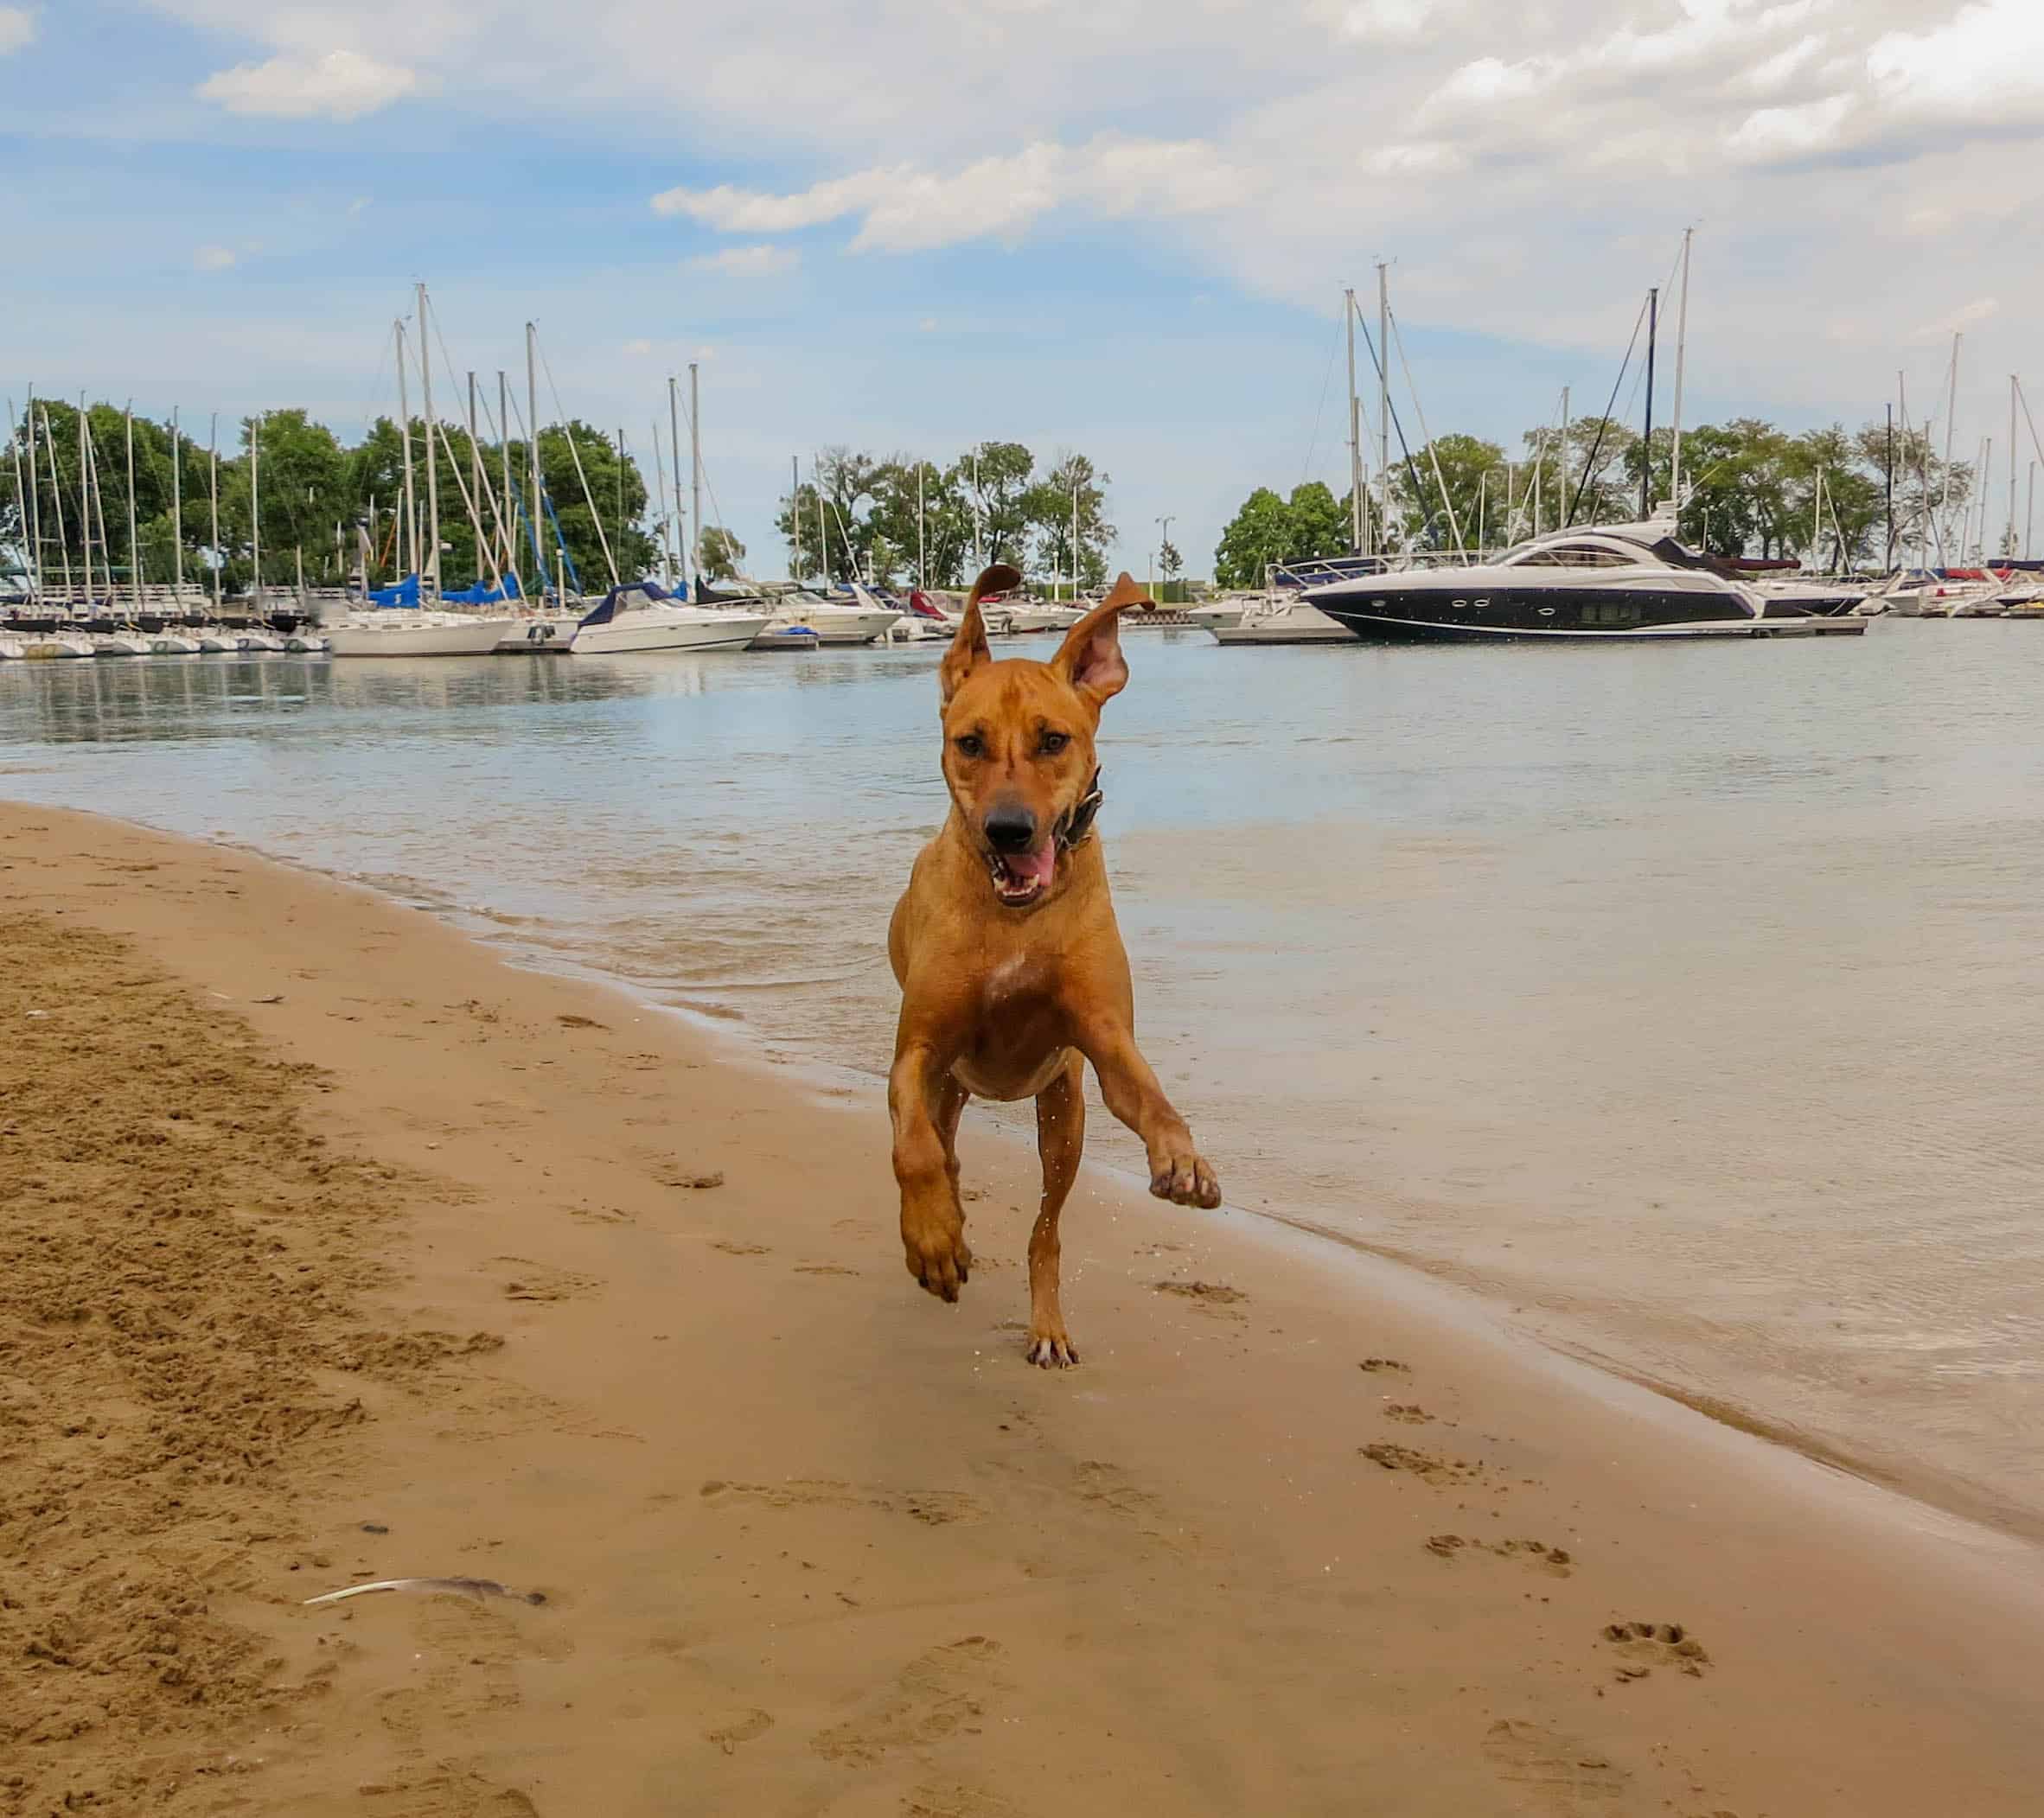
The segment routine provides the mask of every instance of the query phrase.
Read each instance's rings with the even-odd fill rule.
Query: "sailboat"
[[[436,443],[439,431],[432,404],[429,303],[425,284],[417,286],[419,363],[426,448],[426,549],[421,561],[412,496],[413,476],[410,451],[410,424],[401,323],[397,325],[399,406],[404,423],[406,484],[412,539],[413,568],[392,603],[349,613],[339,622],[325,628],[328,653],[336,658],[490,655],[513,628],[509,614],[493,616],[436,609],[423,603],[427,596],[439,597],[440,524]],[[482,545],[479,520],[476,520],[478,552]]]

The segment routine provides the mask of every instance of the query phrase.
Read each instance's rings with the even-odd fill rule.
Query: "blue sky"
[[[769,523],[791,457],[834,443],[944,458],[988,437],[1091,453],[1108,472],[1121,561],[1141,572],[1165,512],[1195,572],[1249,487],[1344,477],[1338,298],[1386,258],[1427,423],[1515,442],[1571,384],[1578,412],[1604,399],[1645,285],[1666,277],[1684,225],[1698,226],[1688,415],[1762,414],[1790,425],[1877,418],[1906,367],[1919,414],[1941,380],[1952,327],[1967,330],[1958,443],[2006,442],[2006,374],[2034,354],[2044,257],[2044,9],[2033,1],[1282,0],[923,0],[853,6],[794,0],[714,12],[651,0],[55,0],[0,7],[15,182],[0,203],[17,256],[6,389],[102,394],[188,422],[302,402],[348,434],[394,404],[387,329],[425,277],[457,367],[521,368],[521,322],[534,317],[565,408],[626,434],[648,466],[667,373],[701,361],[706,450],[719,508],[769,574],[782,563]]]

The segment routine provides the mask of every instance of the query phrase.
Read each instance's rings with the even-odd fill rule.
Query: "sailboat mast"
[[[441,535],[438,505],[436,443],[436,423],[431,390],[428,302],[425,284],[422,282],[416,287],[426,471],[428,560],[431,572],[431,595],[437,601],[441,590],[440,559]],[[424,569],[420,576],[421,598],[424,603],[427,584]]]
[[[1884,571],[1892,571],[1894,564],[1894,407],[1892,403],[1887,406],[1887,417],[1884,469],[1885,514],[1886,526]]]
[[[9,445],[15,476],[17,498],[17,529],[25,531],[29,520],[29,488],[23,479],[23,447],[16,426],[10,397],[9,402],[10,433]],[[23,567],[32,602],[40,592],[35,572],[36,554],[30,537],[31,546]]]
[[[1391,518],[1390,501],[1391,469],[1389,457],[1389,416],[1388,267],[1381,260],[1377,265],[1379,300],[1379,331],[1377,358],[1380,378],[1379,477],[1381,494],[1377,533],[1380,553],[1389,553]]]
[[[137,611],[142,606],[142,574],[137,526],[132,406],[131,400],[125,412],[125,466],[130,562],[130,591],[131,603]]]
[[[221,608],[221,578],[223,562],[220,544],[217,432],[217,415],[216,411],[212,418],[209,437],[209,462],[210,548],[212,561],[213,601],[216,618]]]
[[[1945,464],[1939,511],[1942,534],[1949,538],[1950,529],[1952,439],[1956,406],[1956,392],[1961,333],[1955,331],[1950,371],[1944,459]]]
[[[667,380],[670,422],[669,445],[673,456],[673,496],[675,528],[674,540],[676,573],[685,581],[687,577],[686,550],[688,522],[683,512],[681,486],[680,447],[679,428],[678,380],[671,373]],[[799,499],[794,511],[798,551],[800,541]]]
[[[498,369],[499,402],[498,424],[501,474],[501,497],[503,515],[500,516],[498,528],[503,552],[502,567],[506,572],[515,575],[518,566],[508,412],[508,380],[504,369]],[[521,585],[521,598],[525,594]]]
[[[45,409],[42,419],[42,444],[50,475],[56,539],[59,547],[67,609],[75,603],[54,432]]]
[[[1558,494],[1555,515],[1567,519],[1570,510],[1568,496],[1569,438],[1571,411],[1571,388],[1564,385],[1562,391],[1561,405],[1561,424],[1557,460]]]
[[[256,608],[259,613],[262,598],[262,575],[260,557],[259,516],[259,431],[261,417],[259,413],[251,419],[251,462],[250,476],[252,525],[252,561],[254,571],[253,583]]]
[[[1075,462],[1072,501],[1071,535],[1071,565],[1072,598],[1076,603],[1079,591],[1079,481],[1077,466]]]
[[[792,551],[790,568],[792,578],[799,583],[806,578],[803,559],[802,528],[800,502],[799,457],[791,456],[791,485],[789,514]],[[918,478],[920,500],[920,473]]]
[[[527,507],[538,568],[537,577],[543,597],[546,585],[546,568],[540,530],[542,506],[542,486],[536,389],[536,324],[528,321],[526,325],[528,405],[527,420],[530,494]],[[565,589],[558,597],[565,604]]]
[[[701,507],[701,474],[699,365],[693,361],[689,363],[690,386],[692,518],[688,568],[699,594],[702,554],[703,533]]]
[[[815,496],[819,528],[818,534],[822,579],[827,591],[830,580],[827,540],[827,527],[821,488],[820,472],[813,457],[813,488]]]
[[[1644,433],[1642,449],[1641,517],[1644,521],[1651,515],[1651,485],[1652,422],[1658,319],[1658,286],[1650,288],[1648,308],[1648,326],[1649,335],[1645,374]]]
[[[177,407],[174,406],[171,423],[172,481],[173,484],[173,549],[174,566],[173,593],[174,605],[180,610],[182,607],[182,443]]]
[[[84,396],[82,392],[78,418],[84,595],[88,609],[94,605],[92,558],[92,522],[90,482],[90,437]]]
[[[394,325],[404,479],[405,546],[406,571],[418,577],[420,557],[411,432],[405,335],[401,318]]]
[[[1672,414],[1672,446],[1670,495],[1679,518],[1681,499],[1680,482],[1683,391],[1686,360],[1686,325],[1693,228],[1685,228],[1683,246],[1677,322],[1677,347]]]
[[[476,373],[471,369],[467,372],[468,431],[470,447],[470,491],[471,508],[477,519],[477,543],[474,565],[476,580],[480,580],[485,558],[482,543],[480,518],[482,499],[482,467],[477,431]]]
[[[621,424],[616,431],[616,539],[620,553],[623,552],[626,526],[625,520],[624,485],[625,464],[627,457],[625,433]]]
[[[31,564],[35,596],[39,603],[45,590],[43,584],[43,547],[40,522],[40,478],[37,465],[37,445],[33,384],[28,387],[26,406],[27,451],[29,482],[28,508],[31,543],[34,553]]]
[[[672,514],[667,508],[667,478],[658,423],[656,416],[651,422],[653,446],[655,457],[657,498],[660,502],[660,521],[662,526],[661,545],[662,583],[668,590],[672,590],[674,580],[674,525]]]
[[[2009,466],[2008,525],[2005,538],[2005,553],[2013,554],[2015,547],[2016,461],[2017,441],[2016,437],[2017,383],[2016,375],[2010,376],[2010,431],[2008,446]]]
[[[924,486],[926,463],[919,459],[917,470],[917,588],[922,590],[927,587]]]
[[[1350,456],[1351,545],[1357,554],[1363,553],[1362,465],[1359,441],[1359,411],[1356,382],[1355,336],[1356,299],[1352,287],[1344,290],[1344,309],[1348,388],[1348,437]]]

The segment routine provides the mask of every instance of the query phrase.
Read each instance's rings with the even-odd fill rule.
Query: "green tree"
[[[1349,506],[1336,500],[1325,483],[1313,480],[1293,488],[1287,505],[1291,525],[1287,558],[1299,560],[1336,556],[1349,552],[1351,546],[1351,526]]]
[[[1157,557],[1159,571],[1166,583],[1172,581],[1182,572],[1184,565],[1182,554],[1166,536],[1160,543]]]
[[[1290,558],[1293,528],[1289,509],[1277,493],[1267,487],[1254,489],[1223,531],[1215,553],[1216,584],[1224,589],[1256,588],[1264,584],[1267,569]]]
[[[720,526],[708,526],[702,533],[699,552],[703,570],[712,580],[730,580],[738,577],[746,552],[744,545],[732,532]]]
[[[1106,549],[1117,533],[1104,519],[1105,489],[1108,476],[1098,473],[1089,456],[1068,453],[1023,494],[1021,507],[1035,533],[1037,563],[1047,580],[1070,584],[1076,571],[1081,586],[1097,586],[1107,578]],[[1076,554],[1074,551],[1075,504],[1076,515]]]
[[[1026,565],[1033,522],[1027,505],[1035,460],[1027,447],[1012,442],[985,442],[959,458],[949,473],[949,483],[960,491],[971,510],[985,563],[1006,562],[1021,568]]]

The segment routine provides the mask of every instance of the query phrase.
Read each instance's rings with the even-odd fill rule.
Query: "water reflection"
[[[2044,1054],[2043,628],[1963,623],[1879,625],[1865,640],[1695,649],[1223,651],[1193,635],[1132,636],[1133,685],[1107,711],[1104,832],[1151,1049],[1241,1202],[1323,1221],[1508,1296],[1550,1327],[1696,1391],[1743,1402],[1894,1470],[2044,1521],[2044,1472],[2027,1437],[2034,1378],[2044,1363],[2044,1151],[2029,1100]],[[8,792],[234,838],[431,902],[521,954],[627,978],[656,998],[732,1012],[769,1048],[875,1075],[893,1026],[884,922],[916,848],[940,817],[933,647],[795,655],[329,662],[285,657],[0,665],[0,766]],[[1136,1159],[1102,1117],[1098,1152]]]

